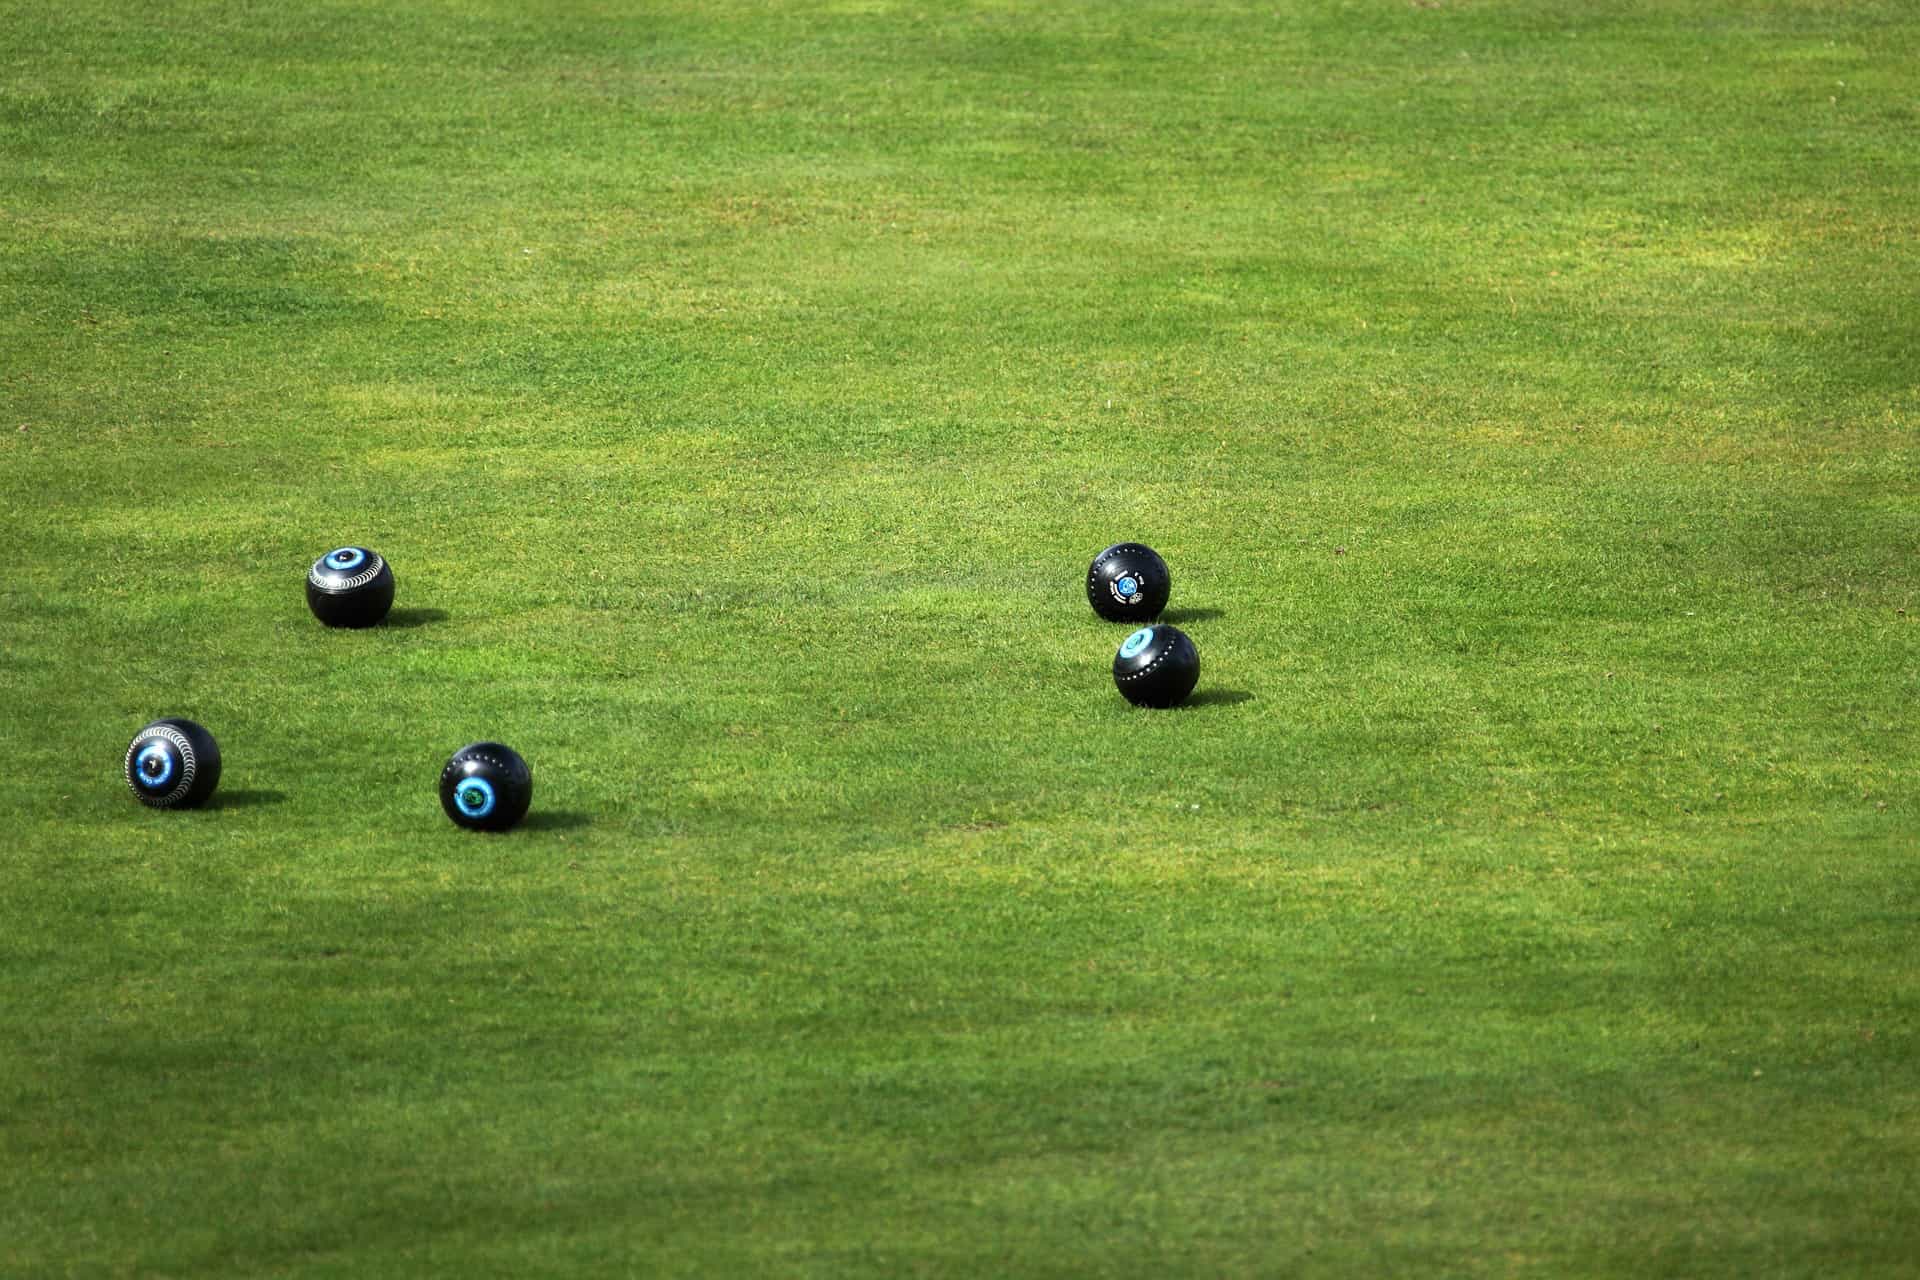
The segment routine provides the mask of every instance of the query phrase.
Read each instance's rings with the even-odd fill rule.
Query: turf
[[[1241,4],[511,3],[0,3],[0,733],[8,744],[0,880],[0,1273],[24,1275],[1912,1275],[1920,1265],[1920,738],[1920,214],[1920,15],[1907,3],[1445,0]],[[1121,635],[1085,607],[1086,561],[1122,538],[1159,548],[1204,672],[1186,708],[1132,711],[1106,673]],[[191,815],[142,811],[118,776],[133,731],[165,713],[207,723],[227,757],[215,805]],[[441,817],[433,783],[447,754],[483,736],[511,741],[535,768],[534,812],[508,837],[468,836]],[[305,566],[345,541],[382,550],[400,580],[394,617],[366,634],[319,628],[300,596]]]

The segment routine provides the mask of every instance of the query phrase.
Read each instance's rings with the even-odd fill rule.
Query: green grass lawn
[[[409,0],[0,4],[0,1175],[3,1276],[721,1275],[1915,1276],[1920,1260],[1920,10],[1904,0],[1269,0],[1268,4]],[[1081,587],[1092,554],[1126,538],[1160,549],[1204,674],[1185,708],[1131,710],[1108,676],[1124,628],[1094,618]],[[118,776],[134,730],[169,713],[203,721],[226,756],[216,803],[195,814],[144,811]],[[510,741],[535,769],[534,812],[508,837],[463,834],[438,809],[439,765],[474,738]],[[390,558],[400,593],[383,629],[329,632],[304,607],[306,565],[350,541]]]

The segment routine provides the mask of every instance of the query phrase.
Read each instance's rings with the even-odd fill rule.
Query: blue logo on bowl
[[[356,547],[348,547],[335,550],[326,556],[324,562],[329,568],[339,571],[350,571],[362,565],[366,559],[366,552]]]
[[[1130,659],[1138,655],[1150,645],[1154,637],[1155,628],[1148,627],[1140,629],[1129,635],[1120,648],[1119,657],[1123,659]]]
[[[494,789],[484,778],[470,777],[459,783],[455,791],[455,800],[462,813],[471,818],[485,817],[494,810],[496,799]]]
[[[166,744],[157,741],[148,743],[138,754],[136,761],[136,779],[144,788],[157,791],[166,789],[171,783],[175,775],[176,767],[174,756]]]

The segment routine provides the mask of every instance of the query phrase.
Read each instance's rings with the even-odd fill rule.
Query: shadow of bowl
[[[1234,689],[1203,689],[1194,693],[1179,706],[1183,709],[1194,709],[1212,706],[1229,706],[1255,701],[1255,695],[1249,691]]]
[[[210,809],[241,808],[285,803],[290,798],[287,792],[275,789],[253,788],[217,789],[204,807]]]
[[[444,610],[436,608],[396,608],[388,613],[383,625],[390,628],[408,629],[445,621],[450,615]]]
[[[593,818],[585,813],[569,810],[555,810],[535,808],[526,815],[518,825],[522,829],[540,831],[554,831],[578,829],[592,825]]]

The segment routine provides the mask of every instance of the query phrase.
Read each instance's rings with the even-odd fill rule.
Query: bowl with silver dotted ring
[[[1151,548],[1136,542],[1123,542],[1107,547],[1095,557],[1089,566],[1086,587],[1089,604],[1099,616],[1109,621],[1141,625],[1158,618],[1167,604],[1170,594],[1170,572],[1164,559]]]
[[[519,822],[530,806],[532,783],[530,767],[517,751],[497,741],[480,741],[462,748],[449,759],[440,774],[439,793],[444,812],[456,825],[469,830],[504,832]]]
[[[1113,662],[1113,675],[1116,686],[1127,700],[1137,706],[1165,708],[1177,705],[1189,696],[1197,683],[1200,669],[1199,655],[1191,639],[1178,628],[1165,624],[1156,624],[1137,629],[1120,645]]]

